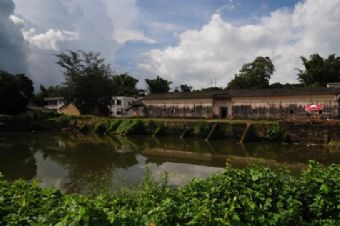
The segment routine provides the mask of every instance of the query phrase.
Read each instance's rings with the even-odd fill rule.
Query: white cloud
[[[276,71],[272,78],[272,82],[297,82],[295,67],[301,67],[299,56],[303,55],[307,56],[315,52],[325,55],[336,53],[340,55],[340,45],[338,45],[340,34],[340,1],[307,0],[296,4],[293,10],[282,9],[273,12],[268,16],[261,18],[259,24],[234,25],[222,19],[220,15],[214,14],[209,23],[203,26],[198,30],[188,30],[179,34],[179,42],[177,46],[151,50],[145,54],[146,60],[138,66],[149,73],[162,75],[178,84],[183,83],[188,83],[198,88],[208,86],[210,80],[216,78],[219,86],[226,86],[227,83],[240,68],[243,64],[253,60],[257,56],[270,56],[276,67]]]
[[[141,41],[150,44],[154,43],[156,42],[152,39],[145,36],[142,32],[131,30],[118,30],[120,31],[116,31],[114,35],[114,39],[123,45],[124,44],[128,41]]]
[[[106,3],[108,14],[111,18],[113,23],[114,30],[112,35],[114,40],[118,42],[123,45],[125,42],[132,41],[140,41],[149,44],[155,43],[155,41],[145,35],[143,31],[141,31],[138,27],[139,20],[141,17],[140,13],[136,5],[138,0],[113,1],[108,0],[104,0],[105,4]]]
[[[23,33],[25,40],[26,40],[31,44],[36,46],[41,49],[58,50],[59,50],[59,48],[57,44],[60,42],[66,41],[77,40],[79,39],[79,34],[76,32],[67,31],[50,29],[46,32],[45,33],[35,34],[36,32],[33,28],[28,31]]]
[[[9,17],[10,19],[14,24],[20,28],[22,28],[24,25],[24,20],[20,18],[15,15],[12,15]]]

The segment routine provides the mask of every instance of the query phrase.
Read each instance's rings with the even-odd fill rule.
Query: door
[[[226,118],[228,115],[228,108],[226,107],[220,107],[220,117],[222,118]]]

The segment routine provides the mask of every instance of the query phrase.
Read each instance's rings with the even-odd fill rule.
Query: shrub
[[[271,124],[269,128],[267,130],[267,137],[269,140],[276,141],[283,141],[284,133],[281,127],[278,123],[273,123],[275,124]]]
[[[0,225],[165,225],[266,225],[270,226],[279,225],[310,225],[314,226],[337,225],[340,220],[339,210],[340,202],[340,165],[332,165],[325,168],[315,162],[311,162],[306,170],[299,174],[295,174],[282,170],[273,170],[264,167],[252,166],[242,169],[234,169],[228,166],[223,171],[203,180],[194,179],[183,187],[173,188],[167,185],[165,177],[159,182],[153,182],[151,175],[147,175],[144,181],[135,188],[130,189],[126,188],[112,194],[100,194],[94,197],[79,195],[62,194],[58,191],[40,188],[37,183],[24,181],[8,182],[0,177]]]

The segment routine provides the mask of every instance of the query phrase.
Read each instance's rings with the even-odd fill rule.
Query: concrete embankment
[[[71,130],[84,133],[89,132],[93,132],[111,135],[119,134],[122,135],[139,135],[162,136],[175,136],[183,138],[190,137],[195,137],[207,140],[212,139],[233,139],[241,142],[246,142],[268,140],[279,142],[286,142],[309,143],[323,144],[340,141],[340,120],[320,121],[261,121],[239,120],[220,120],[176,119],[117,119],[102,117],[86,116],[70,117],[63,115],[41,113],[30,116],[4,116],[0,117],[0,132],[27,130]]]

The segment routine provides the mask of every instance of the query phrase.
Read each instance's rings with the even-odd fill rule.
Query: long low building
[[[214,91],[206,92],[200,91],[196,92],[184,93],[177,92],[160,94],[152,94],[142,98],[141,102],[137,103],[133,110],[135,116],[156,117],[172,117],[205,118],[220,118],[243,119],[277,119],[290,117],[307,116],[315,115],[330,118],[339,118],[339,112],[340,88],[295,88],[293,89],[259,89]]]

